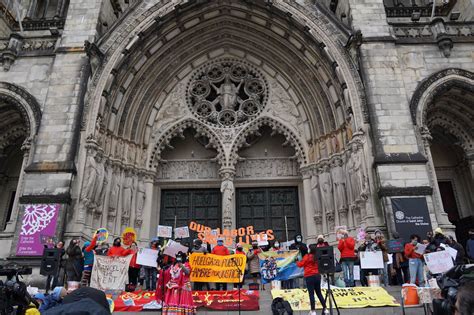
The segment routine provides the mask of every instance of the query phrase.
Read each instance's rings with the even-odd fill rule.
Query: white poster
[[[185,226],[186,227],[181,227],[175,228],[175,239],[177,239],[188,238],[190,235],[189,231],[189,227]]]
[[[360,252],[360,257],[361,269],[382,269],[384,268],[383,257],[382,251],[364,251]]]
[[[173,228],[170,226],[168,226],[158,225],[157,232],[157,236],[159,237],[168,238],[172,238],[172,234]]]
[[[106,290],[124,290],[125,286],[128,282],[128,271],[130,262],[132,255],[124,257],[116,257],[102,256],[94,255],[94,263],[90,281],[90,286],[99,290],[105,291]]]
[[[268,239],[268,235],[266,234],[258,234],[257,236],[258,246],[265,246],[269,245]]]
[[[167,246],[164,251],[164,254],[172,257],[176,257],[176,254],[181,251],[181,252],[186,253],[188,252],[188,247],[184,246],[179,243],[172,240],[170,240],[167,245]]]
[[[417,244],[415,248],[415,253],[422,255],[425,253],[427,246],[428,245],[421,244]]]
[[[147,248],[141,248],[138,250],[137,257],[137,264],[144,266],[155,267],[157,266],[158,250],[151,249]]]
[[[361,281],[360,280],[360,270],[361,270],[359,265],[354,265],[353,273],[354,279],[355,280]]]
[[[425,254],[424,257],[425,261],[429,269],[432,274],[436,274],[443,273],[451,269],[454,265],[452,258],[449,252],[444,250],[445,251],[441,251]]]

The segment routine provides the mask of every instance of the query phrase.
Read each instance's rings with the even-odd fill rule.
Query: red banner
[[[239,299],[237,290],[232,290],[228,291],[193,291],[193,299],[196,306],[214,310],[238,310],[238,303]],[[138,292],[123,292],[114,302],[114,312],[138,312],[143,310],[144,306],[155,301],[155,292],[140,291]],[[259,310],[259,291],[241,290],[241,294],[240,298],[241,304],[241,310],[246,311],[252,311]]]

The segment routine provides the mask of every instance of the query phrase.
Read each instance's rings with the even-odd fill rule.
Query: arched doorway
[[[434,75],[424,82],[415,95],[420,102],[420,106],[417,111],[417,123],[422,124],[421,132],[431,168],[431,175],[435,198],[435,206],[440,214],[437,219],[439,225],[452,224],[455,228],[454,232],[458,241],[464,245],[468,237],[468,230],[474,227],[474,200],[472,193],[474,186],[474,106],[474,75],[466,71],[454,69],[448,69]]]
[[[122,197],[117,198],[110,185],[123,196],[126,172],[137,183],[146,179],[146,205],[141,211],[133,198],[133,215],[124,219],[128,224],[137,212],[145,218],[151,218],[147,227],[139,226],[143,240],[148,239],[161,219],[153,205],[162,204],[162,187],[173,189],[173,185],[188,189],[213,188],[222,192],[222,225],[226,227],[237,226],[238,189],[251,188],[263,184],[268,188],[281,181],[293,189],[293,209],[299,213],[290,217],[298,221],[292,234],[300,231],[313,240],[319,232],[334,236],[334,225],[347,222],[354,231],[363,221],[368,226],[382,225],[383,219],[374,215],[368,168],[370,157],[361,86],[358,75],[343,49],[339,36],[347,36],[315,8],[310,10],[295,3],[234,1],[183,2],[179,6],[158,3],[154,6],[140,5],[126,17],[133,24],[133,33],[120,26],[100,42],[101,48],[111,56],[98,70],[92,82],[87,116],[87,130],[83,137],[83,147],[89,150],[80,167],[78,195],[84,194],[90,167],[87,156],[100,152],[104,157],[105,176],[100,189],[105,188],[103,203],[96,203],[95,209],[79,202],[76,220],[93,230],[89,222],[105,222],[100,220],[86,220],[86,216],[111,217],[109,204],[118,205],[111,213],[117,217],[124,205]],[[182,141],[195,137],[186,130],[191,127],[196,135],[205,135],[209,142],[203,147],[215,149],[215,157],[206,156],[204,162],[210,167],[191,182],[183,178],[174,183],[166,180],[169,166],[181,163],[177,148],[181,145],[176,137],[184,137]],[[273,174],[270,166],[256,179],[254,173],[262,171],[257,165],[266,164],[265,159],[282,166]],[[343,171],[350,173],[358,188],[348,194]],[[324,197],[326,202],[316,209],[312,200]],[[214,172],[218,177],[202,181],[198,177]],[[199,151],[196,146],[193,158],[186,157],[195,165]],[[252,178],[248,178],[248,165],[252,165]],[[310,184],[325,179],[323,185]],[[117,36],[128,37],[125,41],[118,40]],[[345,199],[345,203],[337,203],[335,199]],[[339,180],[332,182],[333,173]],[[275,142],[267,141],[277,135]]]

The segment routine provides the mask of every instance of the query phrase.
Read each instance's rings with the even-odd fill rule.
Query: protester
[[[42,313],[60,304],[61,304],[63,298],[66,296],[67,292],[65,288],[63,287],[55,287],[52,293],[50,294],[44,293],[38,293],[33,295],[33,299],[38,303],[38,310]]]
[[[301,253],[299,253],[300,258],[304,257],[307,254],[308,250],[307,245],[301,241],[303,240],[302,236],[303,235],[297,234],[294,239],[296,241],[292,244],[291,244],[289,249],[292,250],[297,250]]]
[[[158,254],[157,261],[157,283],[155,293],[155,297],[158,303],[158,304],[162,306],[164,299],[166,295],[166,284],[170,281],[170,277],[171,277],[169,272],[167,272],[171,265],[172,264],[170,259],[164,259],[169,256],[164,256],[160,250]]]
[[[363,240],[358,248],[359,255],[361,255],[361,252],[373,252],[379,250],[380,250],[377,245],[377,244],[370,233],[366,233],[364,241]],[[378,269],[362,269],[361,267],[360,272],[360,277],[361,285],[364,286],[368,286],[368,282],[367,277],[371,275],[378,275],[379,273]]]
[[[212,253],[212,254],[222,256],[226,256],[230,254],[230,253],[227,247],[224,246],[224,243],[222,239],[220,239],[217,241],[217,245],[213,248]],[[216,283],[216,290],[222,290],[226,291],[227,289],[227,284],[225,283]]]
[[[317,239],[317,243],[316,246],[319,247],[325,247],[329,246],[329,243],[326,241],[325,240],[323,235],[318,235]]]
[[[393,253],[393,265],[392,265],[395,271],[397,283],[397,285],[401,285],[410,281],[410,278],[408,269],[409,263],[408,265],[408,260],[405,256],[403,252],[396,252],[398,253]],[[393,234],[395,240],[399,240],[400,238],[399,234],[395,231]]]
[[[133,242],[130,248],[133,252],[133,255],[130,261],[128,272],[129,278],[129,282],[131,286],[131,289],[135,289],[137,285],[141,267],[137,262],[138,246],[136,242]]]
[[[326,308],[326,304],[321,291],[321,276],[319,273],[316,251],[317,245],[315,244],[310,245],[310,250],[309,254],[306,254],[301,261],[297,261],[297,266],[304,269],[304,277],[306,284],[309,296],[311,309],[310,315],[316,315],[316,306],[314,294],[315,291],[323,308],[323,314],[330,314]]]
[[[134,254],[133,250],[129,249],[126,249],[121,246],[121,239],[122,238],[118,237],[114,239],[113,245],[108,251],[106,256],[123,257]]]
[[[81,281],[81,283],[85,285],[89,285],[92,270],[94,261],[94,249],[96,246],[97,235],[96,237],[95,235],[91,242],[88,241],[84,243],[82,250],[83,255],[84,259],[84,267],[82,276]]]
[[[81,248],[79,247],[79,243],[80,243],[79,239],[72,239],[66,251],[66,253],[68,256],[66,263],[66,272],[68,281],[80,281],[81,279],[83,268],[83,257]]]
[[[465,256],[466,254],[464,249],[461,244],[458,243],[452,236],[448,236],[448,237],[447,241],[449,246],[457,251],[456,257],[454,260],[455,265],[460,265],[465,263]]]
[[[181,252],[176,255],[176,259],[174,263],[167,271],[169,274],[169,280],[166,285],[167,290],[164,302],[162,314],[167,315],[187,315],[196,314],[196,308],[193,300],[190,279],[190,275],[191,269],[189,264],[186,260],[186,254]]]
[[[454,315],[474,315],[474,281],[469,281],[459,287],[458,289],[456,301],[454,309]]]
[[[238,255],[243,255],[245,256],[246,254],[243,249],[243,246],[239,243],[237,243],[236,246],[235,253],[233,254]],[[237,284],[234,284],[234,289],[238,289],[237,288],[241,289],[243,287],[244,283],[244,275],[241,275],[241,282]]]
[[[467,254],[468,259],[472,261],[470,262],[474,262],[474,229],[470,229],[469,232],[469,238],[467,242],[466,248]]]
[[[417,248],[417,246],[420,241],[420,237],[414,234],[410,236],[410,243],[406,243],[404,251],[405,255],[409,260],[410,283],[415,285],[418,280],[418,286],[423,286],[424,282],[423,266],[422,255],[415,252]]]
[[[203,244],[202,240],[198,239],[194,239],[193,242],[193,246],[189,249],[190,253],[201,253],[205,254],[208,252],[206,246],[203,246]],[[197,291],[202,291],[204,286],[205,286],[208,291],[210,289],[209,284],[210,283],[196,282],[194,284],[194,290]]]
[[[59,263],[58,261],[59,266],[54,275],[48,275],[47,277],[46,288],[46,292],[47,294],[50,289],[50,288],[54,288],[60,285],[64,284],[63,274],[64,264],[64,254],[65,256],[64,244],[62,241],[58,241],[54,248],[61,253],[59,253]]]
[[[349,236],[348,231],[342,231],[343,237],[339,240],[338,247],[340,254],[340,260],[342,267],[344,276],[344,280],[346,287],[355,287],[354,276],[354,261],[356,260],[355,249],[355,239]]]
[[[388,286],[389,284],[389,275],[388,260],[389,262],[388,253],[388,248],[387,248],[385,239],[381,231],[376,229],[375,234],[375,239],[378,249],[382,250],[383,258],[384,268],[378,271],[383,273],[383,280],[384,286]]]
[[[448,244],[448,241],[446,237],[443,233],[442,229],[438,227],[433,231],[434,236],[429,239],[428,238],[429,243],[426,249],[427,252],[436,252],[441,246],[441,244]]]
[[[146,290],[151,291],[155,290],[157,287],[157,281],[158,271],[155,267],[144,266],[145,272],[145,286]],[[160,250],[160,248],[159,243],[157,239],[155,239],[151,241],[150,245],[150,249],[156,250]]]
[[[252,244],[252,248],[248,251],[247,256],[247,261],[249,265],[249,271],[252,277],[253,283],[258,283],[258,278],[260,275],[260,261],[258,255],[258,254],[262,252],[262,251],[258,246],[258,242],[253,240]],[[264,291],[264,287],[262,284],[262,288]]]
[[[276,239],[274,243],[273,244],[273,245],[270,250],[275,252],[279,252],[283,250],[281,247],[281,243],[277,240]]]

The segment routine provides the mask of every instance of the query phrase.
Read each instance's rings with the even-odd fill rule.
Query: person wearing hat
[[[448,244],[448,241],[441,228],[437,227],[433,232],[433,236],[427,248],[427,252],[436,252],[441,246],[441,244]]]
[[[224,241],[221,239],[220,238],[217,242],[217,246],[214,247],[212,251],[212,254],[222,256],[226,256],[230,254],[230,253],[227,247],[224,246]],[[227,284],[225,283],[216,283],[216,290],[221,290],[226,291],[227,289]]]
[[[203,244],[202,240],[198,239],[194,239],[193,241],[193,245],[190,249],[190,253],[200,253],[207,254],[207,249]],[[206,281],[206,283],[200,282],[194,282],[194,290],[197,291],[202,291],[204,286],[205,286],[207,291],[209,291],[209,285]]]
[[[247,256],[247,261],[249,265],[249,271],[252,276],[253,282],[254,283],[258,283],[258,278],[260,275],[260,261],[258,255],[258,254],[262,252],[262,251],[258,246],[258,242],[256,241],[252,241],[252,248],[248,251]],[[264,289],[263,285],[262,288]]]
[[[325,240],[323,235],[318,235],[317,240],[316,247],[325,247],[329,246],[329,243],[326,241]]]

